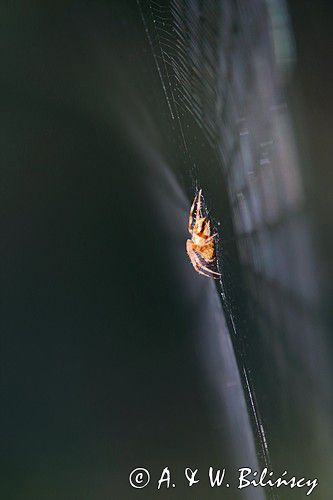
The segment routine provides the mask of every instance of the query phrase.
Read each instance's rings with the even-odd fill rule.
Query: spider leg
[[[213,271],[203,265],[198,256],[193,248],[193,244],[191,240],[187,240],[186,246],[187,252],[190,258],[194,268],[199,272],[204,275],[211,278],[216,279],[221,276],[221,274]],[[216,275],[216,277],[205,273],[201,270],[204,270],[213,275]]]
[[[193,254],[194,252],[196,262],[199,264],[200,268],[206,271],[219,277],[221,276],[221,274],[217,272],[211,270],[207,267],[203,265],[199,258],[197,254],[193,251]],[[215,279],[217,279],[216,277]]]
[[[197,195],[195,195],[191,208],[189,218],[188,229],[190,233],[191,234],[192,234],[193,216],[193,214],[197,198]]]
[[[196,221],[200,216],[201,218],[201,203],[202,189],[200,189],[198,196],[197,206],[196,213]]]
[[[194,251],[192,248],[191,242],[192,241],[188,240],[189,243],[187,245],[187,252],[194,268],[198,273],[209,278],[214,279],[218,279],[213,276],[212,276],[207,273],[203,272],[201,268],[201,264],[199,260],[198,260]]]
[[[207,274],[201,270],[201,267],[200,269],[197,263],[193,263],[193,266],[196,271],[200,274],[211,279],[218,279],[217,277]]]

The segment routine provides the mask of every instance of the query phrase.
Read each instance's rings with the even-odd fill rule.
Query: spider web
[[[223,116],[220,112],[228,98],[227,92],[217,94],[218,74],[220,79],[228,79],[231,71],[231,59],[221,62],[223,54],[218,54],[218,35],[213,21],[220,13],[216,2],[206,2],[202,7],[206,12],[202,13],[197,2],[183,2],[179,0],[173,0],[169,6],[152,0],[144,4],[138,0],[142,18],[172,119],[178,124],[185,150],[191,159],[183,129],[182,118],[185,112],[190,112],[199,126],[203,129],[211,146],[215,147],[219,137],[225,140],[219,143],[219,152],[221,156],[221,165],[224,165],[227,158],[225,152],[229,149],[229,158],[232,153],[232,142],[230,134],[223,134]],[[249,372],[246,367],[245,361],[241,360],[247,395],[255,425],[257,436],[265,466],[270,467],[269,451],[262,421],[258,410]],[[228,316],[233,335],[237,335],[233,312],[229,304],[222,279],[220,283],[220,295]],[[194,165],[190,170],[190,174],[195,180],[198,174]],[[210,216],[205,200],[203,199],[203,211],[206,216]],[[220,68],[216,72],[216,62],[218,56],[220,60]],[[208,21],[201,27],[201,20],[204,15]],[[225,72],[219,73],[224,62]],[[198,192],[198,181],[196,180],[196,192]],[[220,222],[215,220],[215,225],[220,226]],[[218,261],[217,269],[222,274]]]
[[[325,332],[318,319],[320,287],[316,273],[316,258],[307,211],[306,198],[288,109],[283,97],[283,86],[293,65],[295,53],[284,1],[253,2],[173,0],[169,3],[137,0],[172,120],[178,128],[188,160],[188,175],[192,180],[192,190],[200,187],[204,172],[197,164],[186,129],[187,115],[191,115],[204,134],[211,147],[217,154],[220,172],[226,182],[230,208],[241,265],[249,290],[249,302],[258,319],[258,341],[269,361],[262,371],[275,389],[275,404],[282,411],[276,421],[285,422],[286,444],[291,437],[288,433],[292,425],[282,409],[289,404],[295,413],[305,415],[299,427],[300,435],[306,436],[313,424],[312,415],[320,413],[329,389],[325,380],[320,380],[314,366],[328,366],[325,351]],[[257,399],[255,388],[261,383],[248,366],[246,348],[225,282],[234,280],[228,273],[228,267],[219,254],[218,270],[224,274],[219,290],[231,334],[240,347],[237,351],[243,385],[252,419],[260,456],[264,466],[271,467],[271,448]],[[300,396],[300,375],[312,381],[313,414],[308,415],[307,403]],[[289,361],[290,351],[301,369],[297,374]],[[221,222],[213,219],[213,224],[221,234]],[[270,417],[270,408],[266,409],[266,424]],[[307,349],[300,348],[306,336]],[[323,347],[318,347],[318,335]],[[288,386],[285,394],[280,388]],[[319,452],[313,447],[313,455]]]

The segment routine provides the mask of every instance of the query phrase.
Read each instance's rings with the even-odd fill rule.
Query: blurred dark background
[[[188,2],[137,2],[18,2],[1,5],[2,118],[1,239],[2,286],[1,383],[1,498],[12,499],[197,498],[227,497],[228,490],[212,490],[204,478],[194,491],[186,487],[182,472],[186,466],[206,471],[210,465],[237,471],[237,466],[270,467],[279,473],[286,469],[301,476],[318,477],[321,485],[312,493],[315,498],[330,499],[332,455],[331,334],[332,261],[331,152],[330,129],[331,109],[330,60],[332,8],[329,2],[314,1]],[[223,282],[215,284],[194,273],[185,253],[189,207],[197,187],[202,187],[212,222],[219,234],[218,256]],[[304,498],[305,491],[231,490],[230,498]],[[152,482],[146,489],[136,491],[128,484],[129,471],[141,466],[151,470]],[[164,466],[170,466],[177,487],[157,492],[156,484]]]

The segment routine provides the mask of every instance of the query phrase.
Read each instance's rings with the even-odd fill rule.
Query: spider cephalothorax
[[[194,269],[199,273],[209,278],[218,279],[221,275],[203,264],[211,265],[215,260],[214,238],[218,235],[216,234],[211,235],[210,222],[208,218],[203,216],[202,211],[202,189],[194,198],[190,212],[189,218],[188,229],[191,235],[191,239],[188,239],[186,243],[186,249]]]

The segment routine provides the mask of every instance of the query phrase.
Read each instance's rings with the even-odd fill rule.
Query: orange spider
[[[186,248],[188,255],[195,270],[200,274],[213,279],[217,279],[222,275],[205,266],[204,263],[211,264],[216,258],[214,248],[214,239],[217,234],[218,233],[211,235],[210,222],[208,218],[203,216],[201,206],[202,191],[201,188],[197,196],[196,194],[190,211],[188,229],[192,237],[186,241]],[[194,224],[193,221],[193,214],[195,210]]]

